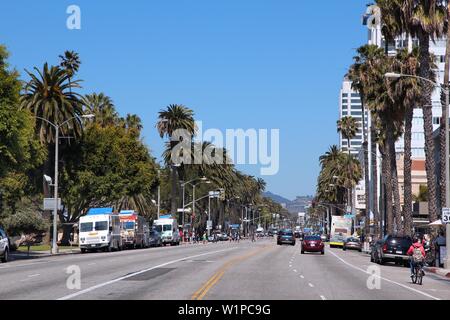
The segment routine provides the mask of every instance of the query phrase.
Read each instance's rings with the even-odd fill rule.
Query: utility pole
[[[158,199],[157,210],[157,216],[159,220],[160,216],[160,200],[161,202],[160,195],[160,169],[158,169],[158,181],[159,179],[158,188],[158,196],[157,194]]]
[[[58,184],[59,156],[58,157],[59,149],[59,127],[57,124],[55,127],[56,134],[55,135],[55,174],[54,197],[54,205],[53,228],[53,233],[52,250],[52,254],[57,254],[58,252],[57,241],[57,224],[58,202]]]

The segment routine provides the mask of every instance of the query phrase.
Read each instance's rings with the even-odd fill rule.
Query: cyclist
[[[423,266],[423,265],[425,258],[425,251],[422,242],[420,238],[415,238],[407,253],[408,256],[411,256],[410,264],[411,268],[411,277],[414,277],[415,267],[418,265]],[[422,270],[422,272],[422,277],[424,274]]]

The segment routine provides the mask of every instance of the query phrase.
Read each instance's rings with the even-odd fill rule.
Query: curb
[[[429,272],[440,276],[443,277],[450,279],[450,270],[446,269],[439,268],[433,267],[424,267],[424,270],[427,272]]]

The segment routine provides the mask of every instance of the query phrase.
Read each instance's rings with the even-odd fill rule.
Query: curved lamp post
[[[59,136],[59,132],[60,128],[72,120],[80,117],[75,116],[67,120],[60,124],[55,124],[44,118],[37,116],[34,117],[51,125],[55,130],[55,175],[54,180],[55,178],[54,187],[54,202],[53,225],[53,234],[52,247],[51,254],[58,254],[57,241],[57,223],[58,201],[58,172],[59,168],[58,163],[59,158],[58,156]],[[87,115],[82,115],[81,118],[90,119],[96,117],[92,113]]]

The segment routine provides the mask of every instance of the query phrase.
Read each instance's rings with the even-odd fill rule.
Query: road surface
[[[412,285],[409,277],[409,269],[392,265],[381,266],[371,263],[367,255],[359,253],[326,248],[326,254],[301,254],[299,242],[296,246],[277,246],[273,238],[261,239],[254,243],[250,241],[197,244],[106,253],[77,254],[26,260],[19,260],[0,265],[0,300],[17,299],[32,299],[91,300],[101,299],[196,300],[357,300],[425,300],[450,299],[450,282],[431,274],[424,277],[424,286]],[[367,270],[371,272],[379,270],[379,274],[371,277]],[[81,287],[77,287],[78,273]]]

